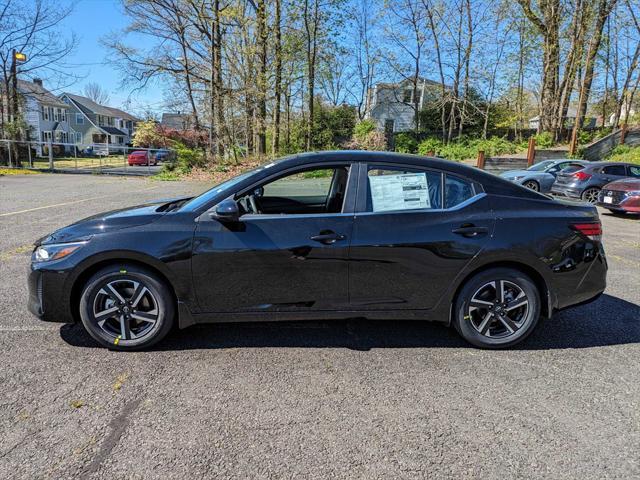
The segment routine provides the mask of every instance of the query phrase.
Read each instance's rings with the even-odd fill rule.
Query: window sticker
[[[369,177],[373,208],[374,212],[397,210],[422,209],[431,208],[429,194],[427,179],[425,173],[412,173],[408,174],[388,175],[373,176]]]

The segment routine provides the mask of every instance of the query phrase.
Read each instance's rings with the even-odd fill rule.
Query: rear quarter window
[[[445,175],[445,208],[452,208],[475,196],[475,190],[473,185],[470,181],[457,177],[449,175]]]

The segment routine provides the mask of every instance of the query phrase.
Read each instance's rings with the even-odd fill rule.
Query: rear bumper
[[[562,185],[554,184],[551,188],[551,193],[558,195],[565,196],[572,198],[581,198],[582,189],[574,187],[570,185]]]

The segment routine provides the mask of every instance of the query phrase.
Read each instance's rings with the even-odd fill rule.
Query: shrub
[[[424,140],[418,145],[418,153],[421,155],[426,155],[432,152],[436,155],[439,155],[444,145],[441,140],[432,137]]]
[[[404,132],[396,135],[395,138],[395,151],[402,153],[416,153],[418,148],[418,143],[413,134]]]
[[[548,132],[542,132],[534,136],[536,143],[536,147],[543,148],[548,148],[554,145],[552,133]]]
[[[376,125],[373,120],[367,119],[368,120],[363,120],[359,122],[355,125],[353,135],[357,140],[361,141],[365,140],[370,133],[376,131]]]
[[[345,145],[345,148],[352,150],[361,150],[382,151],[386,150],[387,142],[384,133],[373,130],[363,135],[359,138],[354,134],[350,142]]]

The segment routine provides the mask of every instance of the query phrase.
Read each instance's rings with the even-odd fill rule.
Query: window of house
[[[81,142],[82,144],[82,133],[80,132],[75,132],[75,142],[80,144]]]
[[[442,209],[442,174],[438,172],[409,169],[394,167],[384,167],[370,166],[368,172],[367,211],[372,212],[398,211],[428,209]]]
[[[59,109],[55,107],[53,109],[53,117],[54,121],[59,121]]]
[[[451,208],[456,206],[473,197],[475,194],[474,188],[472,183],[466,180],[450,175],[445,175],[445,208]]]
[[[84,123],[84,118],[82,114],[80,113],[76,113],[75,116],[75,123],[79,125],[83,125]]]
[[[47,108],[43,105],[41,105],[41,116],[43,120],[48,120],[48,112]]]
[[[243,213],[272,215],[277,214],[319,214],[338,213],[342,211],[348,179],[349,165],[308,169],[293,173],[268,182],[254,189],[249,193],[237,199]]]
[[[52,132],[50,131],[42,131],[42,141],[44,142],[48,142],[52,141]]]
[[[49,118],[50,120],[54,120],[54,108],[52,107],[48,107],[49,113]]]
[[[67,113],[66,109],[61,109],[60,112],[60,121],[66,122],[67,118]]]
[[[403,93],[403,103],[412,103],[413,99],[413,90],[411,89],[405,89]]]

